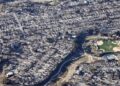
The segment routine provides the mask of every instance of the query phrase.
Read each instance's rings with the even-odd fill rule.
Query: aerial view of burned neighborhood
[[[120,86],[120,0],[0,0],[0,86]]]

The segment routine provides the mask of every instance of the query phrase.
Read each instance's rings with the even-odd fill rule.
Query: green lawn
[[[117,44],[112,43],[115,41],[107,40],[103,40],[103,45],[99,46],[98,45],[99,49],[106,51],[104,52],[113,52],[113,48],[117,46]]]

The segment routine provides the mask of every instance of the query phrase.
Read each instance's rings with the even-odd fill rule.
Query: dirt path
[[[83,57],[71,64],[68,68],[68,69],[67,73],[63,74],[60,78],[56,83],[55,86],[62,86],[63,83],[68,82],[75,72],[77,67],[82,63],[89,63],[99,60],[98,56],[97,58],[93,58],[91,55],[87,54],[86,53]]]

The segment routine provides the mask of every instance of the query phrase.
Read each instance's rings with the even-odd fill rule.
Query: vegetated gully
[[[81,57],[81,56],[84,52],[84,48],[83,50],[82,45],[85,41],[85,38],[90,35],[94,35],[92,33],[93,30],[89,31],[84,31],[80,32],[80,34],[76,37],[75,42],[75,47],[65,58],[61,63],[59,63],[55,69],[55,70],[52,71],[48,78],[47,78],[41,82],[38,83],[34,86],[47,86],[48,83],[56,79],[57,79],[57,76],[58,78],[60,74],[66,71],[68,66],[74,61]]]

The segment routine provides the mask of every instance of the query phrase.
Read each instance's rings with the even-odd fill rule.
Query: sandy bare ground
[[[0,72],[0,86],[5,86],[4,82],[6,81],[6,78],[4,70],[1,74]]]
[[[113,51],[116,52],[120,52],[120,41],[117,41],[117,45],[119,46],[113,48]]]
[[[83,57],[71,64],[68,68],[68,69],[67,73],[63,74],[63,76],[61,76],[59,80],[56,82],[55,86],[62,86],[63,83],[68,82],[75,72],[77,67],[82,63],[90,63],[95,61],[100,60],[97,56],[97,58],[93,58],[91,55],[87,54],[85,54],[84,57]]]
[[[120,46],[118,47],[114,47],[113,50],[115,52],[120,52]]]
[[[97,45],[103,45],[103,41],[101,40],[99,41],[97,41]]]

